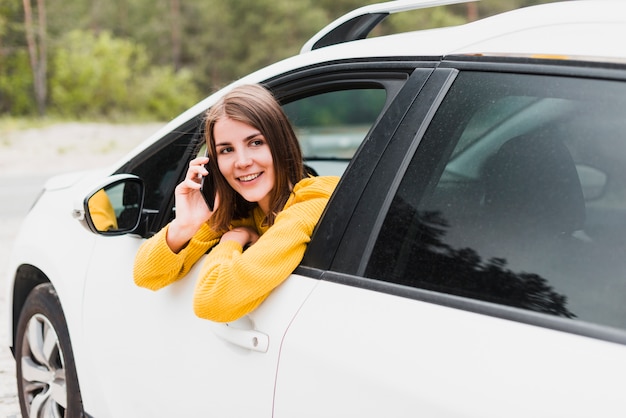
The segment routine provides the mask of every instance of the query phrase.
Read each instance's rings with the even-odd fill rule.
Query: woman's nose
[[[249,166],[252,164],[252,160],[249,155],[245,152],[241,152],[237,154],[236,164],[237,168],[244,168]]]

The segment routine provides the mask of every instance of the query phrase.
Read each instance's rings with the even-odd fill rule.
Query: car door
[[[622,302],[626,291],[623,232],[626,213],[623,169],[626,159],[623,110],[626,87],[625,70],[563,67],[549,61],[470,62],[444,62],[424,86],[377,164],[356,203],[344,202],[337,194],[309,247],[303,270],[321,279],[291,324],[284,340],[276,387],[275,416],[375,417],[380,416],[496,417],[624,415],[620,381],[626,370],[626,311]],[[347,171],[343,184],[360,183],[362,170]],[[335,213],[349,207],[349,214]]]
[[[85,290],[84,330],[92,363],[86,366],[95,374],[104,399],[98,410],[102,416],[272,416],[276,372],[282,337],[299,307],[319,280],[295,274],[273,292],[260,307],[240,320],[225,325],[195,318],[192,309],[192,299],[199,262],[184,279],[156,292],[136,287],[132,278],[134,255],[145,238],[166,224],[174,214],[173,189],[184,175],[189,160],[198,153],[202,139],[197,137],[201,116],[176,130],[125,166],[122,171],[140,176],[146,183],[146,211],[150,215],[146,221],[144,235],[100,236],[97,240]],[[267,83],[281,102],[293,123],[307,158],[306,164],[319,175],[341,175],[371,127],[391,102],[412,71],[410,67],[390,71],[384,64],[383,69],[374,69],[370,66],[327,66],[274,78]]]

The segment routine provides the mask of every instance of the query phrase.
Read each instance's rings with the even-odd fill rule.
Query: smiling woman
[[[134,270],[135,284],[155,290],[175,282],[185,276],[202,255],[211,250],[201,269],[194,296],[194,310],[199,317],[221,322],[236,320],[255,309],[299,264],[318,220],[338,181],[337,177],[310,177],[306,174],[297,138],[283,110],[268,90],[258,85],[246,85],[234,89],[211,108],[206,115],[206,138],[209,156],[191,160],[185,179],[175,188],[176,218],[142,246],[137,253]],[[201,179],[210,172],[214,179],[216,190],[215,208],[211,211],[201,195]]]

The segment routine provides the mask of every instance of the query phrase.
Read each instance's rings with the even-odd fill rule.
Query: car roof
[[[578,0],[552,3],[522,8],[503,13],[459,26],[417,31],[354,41],[321,48],[325,55],[333,55],[346,57],[391,56],[442,56],[454,54],[468,54],[573,57],[622,62],[626,61],[626,45],[623,41],[626,37],[626,0]]]
[[[370,4],[354,10],[338,18],[319,31],[303,45],[301,52],[305,52],[339,43],[347,42],[366,38],[369,33],[383,20],[391,14],[420,9],[451,4],[478,1],[480,0],[394,0],[383,3]]]

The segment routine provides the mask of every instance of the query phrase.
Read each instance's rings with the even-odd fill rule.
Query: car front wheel
[[[59,417],[70,418],[82,416],[82,403],[66,321],[55,289],[49,284],[43,284],[34,288],[27,298],[18,322],[16,338],[16,363],[18,390],[21,410],[24,417]]]

